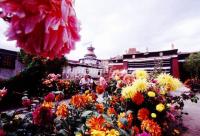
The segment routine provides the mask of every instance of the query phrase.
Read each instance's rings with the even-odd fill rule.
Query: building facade
[[[111,58],[109,61],[109,75],[111,75],[114,70],[127,70],[127,71],[129,74],[138,69],[146,70],[148,72],[153,72],[156,68],[161,70],[163,72],[169,73],[175,77],[180,78],[184,81],[186,79],[190,76],[189,75],[185,70],[184,65],[186,58],[192,53],[180,53],[179,54],[178,49],[165,50],[161,51],[145,52],[139,52],[135,50],[137,49],[131,48],[124,54],[120,57]]]
[[[179,77],[180,74],[178,68],[179,70],[178,59],[178,54],[177,49],[174,49],[172,50],[159,51],[151,52],[140,53],[128,54],[124,54],[123,57],[123,61],[126,66],[128,73],[131,73],[137,69],[143,69],[147,71],[148,72],[153,72],[153,70],[157,67],[158,67],[164,72],[172,74],[175,77]]]
[[[98,59],[97,58],[94,52],[95,48],[91,46],[87,48],[87,54],[85,54],[83,58],[79,59],[79,61],[75,61],[71,60],[68,61],[68,65],[67,66],[63,68],[63,77],[70,78],[76,78],[77,76],[80,77],[84,76],[85,74],[89,74],[92,78],[97,79],[101,76],[103,75],[104,67],[103,69],[102,61]]]
[[[24,68],[24,65],[20,62],[18,60],[17,52],[3,49],[0,49],[0,78],[1,80],[6,79],[8,79],[16,75],[21,72]]]

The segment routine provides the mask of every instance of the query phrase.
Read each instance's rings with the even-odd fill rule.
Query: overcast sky
[[[118,55],[122,54],[129,48],[134,47],[141,51],[145,51],[147,47],[149,51],[164,50],[171,49],[171,44],[172,44],[181,51],[200,51],[200,0],[76,0],[75,7],[77,14],[77,16],[81,22],[81,41],[76,44],[76,50],[67,55],[69,59],[78,59],[83,57],[86,52],[86,47],[89,46],[88,42],[92,42],[92,45],[96,48],[95,52],[98,58],[103,59],[109,58]],[[15,42],[6,42],[6,38],[4,37],[3,33],[6,29],[6,24],[1,19],[0,24],[0,42],[1,48],[5,48],[15,50]]]

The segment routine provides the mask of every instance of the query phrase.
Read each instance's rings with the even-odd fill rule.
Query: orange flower
[[[57,95],[56,94],[55,101],[59,101],[63,99],[63,97],[64,97],[62,93],[61,93]]]
[[[101,94],[106,90],[102,87],[104,86],[97,85],[96,88],[96,92],[99,94]]]
[[[142,121],[148,119],[150,113],[148,109],[146,108],[142,108],[138,111],[138,115],[137,115],[139,120]]]
[[[132,101],[137,105],[141,105],[144,101],[144,96],[139,92],[138,92],[132,97]]]
[[[67,116],[68,115],[68,111],[67,106],[64,102],[60,104],[57,108],[56,114],[57,116],[61,116],[63,118]]]
[[[42,104],[42,108],[43,107],[47,108],[52,109],[54,105],[53,106],[53,102],[48,102],[44,101]]]
[[[96,104],[96,108],[99,113],[103,113],[104,111],[104,106],[101,102],[100,104]]]
[[[162,132],[160,127],[157,123],[152,120],[148,120],[150,119],[142,121],[141,128],[144,132],[145,130],[149,132],[151,135],[152,136],[161,136],[161,132]]]
[[[107,111],[107,115],[110,116],[113,114],[113,115],[117,115],[116,111],[115,110],[113,107],[109,107]]]
[[[75,95],[73,96],[72,97],[70,101],[70,105],[71,104],[77,108],[83,108],[90,104],[91,104],[96,101],[96,97],[97,98],[95,94],[90,93],[90,94]]]
[[[99,130],[104,131],[106,131],[107,130],[106,125],[107,124],[105,118],[104,120],[103,116],[99,115],[101,116],[95,117],[94,116],[90,118],[86,121],[86,126],[90,128],[91,129]]]

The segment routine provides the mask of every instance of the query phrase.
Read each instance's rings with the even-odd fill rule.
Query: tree
[[[4,87],[8,89],[8,93],[6,97],[0,103],[0,107],[1,107],[0,111],[4,109],[2,108],[15,107],[21,104],[21,96],[22,98],[24,92],[27,91],[29,96],[42,96],[44,92],[45,93],[42,89],[42,79],[48,75],[50,73],[61,74],[62,72],[62,68],[67,64],[67,60],[64,56],[60,59],[56,58],[54,60],[50,60],[45,58],[37,57],[39,56],[30,55],[21,50],[18,56],[19,61],[25,65],[25,69],[22,72],[11,78],[0,82],[0,88]]]
[[[200,75],[200,52],[196,52],[198,53],[193,53],[189,55],[189,56],[186,60],[185,67],[186,69],[190,74],[192,78],[199,79]]]

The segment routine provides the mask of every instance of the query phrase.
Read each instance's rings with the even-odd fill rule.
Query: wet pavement
[[[182,135],[185,136],[200,136],[200,101],[197,102],[199,103],[192,103],[191,101],[187,101],[185,102],[184,111],[188,113],[189,113],[189,115],[185,115],[183,119],[184,126],[188,128],[188,130],[186,131],[187,132]],[[200,94],[196,95],[200,98]]]

